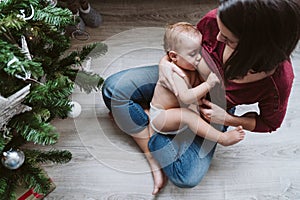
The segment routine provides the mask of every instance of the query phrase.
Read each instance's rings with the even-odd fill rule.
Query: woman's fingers
[[[205,107],[200,106],[199,109],[199,111],[201,114],[205,119],[210,121],[211,119],[212,114],[211,109],[203,108]]]
[[[213,105],[211,102],[206,99],[203,98],[202,101],[202,105],[204,105],[206,107],[211,109]]]

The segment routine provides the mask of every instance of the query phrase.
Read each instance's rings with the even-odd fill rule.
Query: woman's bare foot
[[[154,182],[154,187],[152,193],[154,195],[158,194],[159,191],[165,186],[167,182],[167,178],[166,176],[155,159],[150,155],[147,155],[146,157],[149,163],[151,169]]]
[[[148,128],[145,129],[139,133],[138,133],[133,136],[133,138],[144,153],[145,156],[150,166],[153,177],[154,182],[154,186],[152,194],[155,195],[164,187],[167,181],[167,178],[163,172],[159,164],[151,154],[151,153],[148,148],[148,143],[150,138],[153,134],[154,132],[149,124]],[[144,111],[149,115],[149,111],[147,110]]]
[[[245,133],[242,127],[243,126],[238,126],[233,130],[222,133],[221,134],[219,139],[218,142],[219,143],[224,146],[229,146],[237,143],[244,139],[245,135]]]

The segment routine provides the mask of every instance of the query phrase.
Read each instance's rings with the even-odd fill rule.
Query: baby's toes
[[[242,126],[238,126],[237,128],[236,126],[236,130],[240,132],[243,131],[243,127]]]
[[[243,139],[245,138],[245,133],[243,133],[239,136]]]

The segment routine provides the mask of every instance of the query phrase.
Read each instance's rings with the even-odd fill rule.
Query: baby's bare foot
[[[229,146],[237,143],[244,139],[245,135],[245,133],[242,127],[243,126],[239,126],[235,128],[235,129],[221,134],[219,142],[221,144],[224,146]]]

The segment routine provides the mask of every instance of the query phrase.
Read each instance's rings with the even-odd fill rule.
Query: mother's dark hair
[[[292,52],[295,48],[300,38],[300,5],[299,0],[221,0],[221,3],[218,9],[218,15],[223,24],[240,40],[237,47],[225,64],[225,80],[244,77],[250,69],[255,72],[267,72],[272,70],[278,66],[283,61],[289,58]]]

